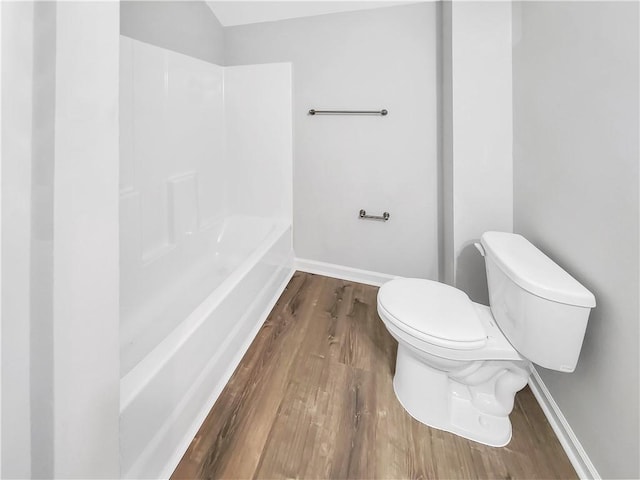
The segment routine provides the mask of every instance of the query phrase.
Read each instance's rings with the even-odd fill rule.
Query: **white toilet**
[[[504,446],[511,440],[511,424],[508,416],[513,407],[515,393],[526,385],[530,372],[530,362],[562,372],[572,372],[575,368],[581,348],[589,314],[595,303],[594,295],[519,234],[488,232],[481,237],[481,245],[476,245],[485,257],[490,303],[490,307],[473,303],[465,293],[453,287],[438,282],[420,279],[398,278],[383,285],[378,292],[378,312],[390,333],[398,342],[396,369],[393,383],[396,396],[409,414],[423,423],[487,445]]]

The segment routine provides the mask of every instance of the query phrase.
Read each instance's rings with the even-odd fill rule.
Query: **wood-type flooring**
[[[376,311],[376,287],[306,273],[296,272],[214,406],[173,474],[172,479],[254,478],[261,479],[299,478],[304,479],[474,479],[478,478],[527,479],[578,478],[528,386],[518,394],[512,414],[513,438],[505,448],[491,448],[421,424],[408,415],[395,397],[392,384],[397,344],[386,330]]]

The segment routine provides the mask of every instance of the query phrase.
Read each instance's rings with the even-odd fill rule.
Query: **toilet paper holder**
[[[368,215],[364,209],[359,210],[359,218],[362,219],[370,219],[375,220],[388,221],[390,217],[390,213],[388,212],[383,212],[383,214],[379,216],[377,215]]]

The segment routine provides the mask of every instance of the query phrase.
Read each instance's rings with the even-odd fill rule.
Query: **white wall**
[[[206,1],[223,26],[230,26],[276,21],[280,20],[329,14],[347,11],[380,8],[409,3],[408,1],[382,1],[378,0],[370,1],[312,1],[259,1],[244,1],[240,2],[226,1]]]
[[[119,478],[119,359],[118,336],[118,158],[119,4],[115,2],[58,2],[57,7],[55,129],[54,220],[54,260],[53,393],[54,465],[53,478]]]
[[[0,374],[1,376],[2,360],[2,294],[1,296],[2,286],[1,273],[0,275]],[[2,164],[2,115],[0,114],[0,166]],[[0,251],[1,253],[2,241],[2,225],[1,220],[2,202],[2,198],[0,193]],[[2,432],[0,428],[0,476],[2,473]],[[0,426],[2,423],[2,383],[0,379]],[[1,47],[3,27],[2,26],[2,6],[0,6],[0,46]],[[0,68],[2,64],[2,50],[0,47]],[[2,270],[2,256],[0,252],[0,273]],[[2,90],[2,76],[0,73],[0,93]],[[2,95],[0,95],[0,112],[2,112]],[[2,168],[0,167],[0,186],[2,179]]]
[[[2,280],[2,396],[2,478],[112,478],[118,476],[117,221],[117,186],[118,4],[109,3],[98,4],[66,3],[3,3],[2,60],[2,116],[12,121],[3,123],[2,164],[2,255],[3,259]]]
[[[3,474],[7,477],[51,478],[53,470],[52,362],[53,358],[52,323],[53,205],[53,174],[55,74],[56,9],[54,2],[40,2],[33,4],[3,4],[9,25],[2,40],[6,56],[2,71],[7,89],[3,93],[7,100],[3,116],[13,119],[5,124],[3,158],[4,179],[9,183],[2,186],[6,202],[3,213],[5,224],[5,287],[1,295],[5,297],[5,341],[7,345],[3,369],[7,411],[2,434],[14,440],[5,443]]]
[[[226,162],[228,175],[227,182],[229,186],[228,196],[229,208],[232,213],[284,219],[291,223],[292,213],[292,136],[291,64],[269,64],[232,67],[225,68],[225,120],[227,136],[227,155]]]
[[[436,5],[433,2],[225,28],[226,65],[278,62],[293,62],[294,153],[294,248],[298,257],[387,273],[430,278],[438,276],[437,61]],[[309,108],[368,109],[388,108],[389,116],[308,116]],[[372,214],[391,213],[391,221],[384,223],[359,220],[358,213],[363,208]]]
[[[442,44],[443,54],[443,190],[445,233],[445,243],[443,247],[445,280],[463,290],[475,301],[488,304],[488,297],[484,261],[473,245],[486,230],[513,231],[512,129],[511,4],[507,2],[482,2],[453,2],[443,4]]]
[[[56,68],[56,2],[35,2],[34,8],[33,67],[34,72],[32,121],[31,198],[31,240],[30,282],[31,292],[30,325],[31,375],[30,383],[31,429],[31,474],[33,478],[51,478],[53,474],[53,458],[54,454],[53,433],[53,240],[55,125]]]
[[[33,3],[3,2],[0,6],[2,10],[2,128],[2,342],[1,378],[2,382],[2,478],[31,478],[31,452],[30,433],[31,429],[30,398],[30,242],[31,234],[31,173],[32,139],[33,71]]]
[[[639,288],[639,87],[639,5],[635,2],[522,2],[514,13],[514,202],[515,231],[525,236],[566,269],[595,294],[597,306],[591,313],[581,354],[575,373],[566,374],[540,369],[540,374],[602,478],[636,478],[640,477],[639,454]]]
[[[132,38],[209,62],[222,65],[224,54],[223,29],[218,20],[204,1],[122,1],[121,5],[120,18],[120,33]]]

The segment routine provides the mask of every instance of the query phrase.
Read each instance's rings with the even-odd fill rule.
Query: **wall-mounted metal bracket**
[[[367,215],[366,211],[362,208],[359,212],[359,218],[364,219],[370,219],[375,220],[388,221],[390,217],[390,213],[388,212],[383,212],[382,216],[372,215]]]

